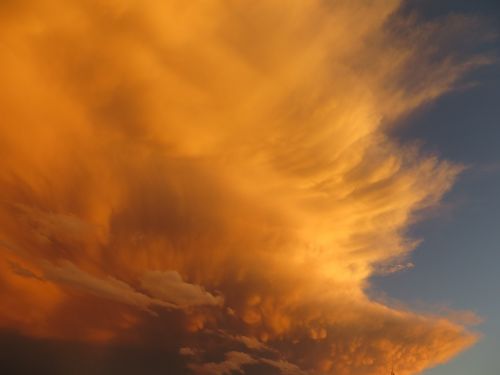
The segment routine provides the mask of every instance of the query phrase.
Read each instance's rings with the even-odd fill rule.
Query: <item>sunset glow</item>
[[[156,352],[161,360],[145,365],[144,374],[285,374],[386,375],[394,368],[398,375],[410,375],[447,361],[475,343],[479,336],[467,324],[477,318],[473,313],[459,313],[469,320],[416,311],[399,304],[372,298],[367,292],[371,277],[412,268],[411,253],[421,241],[408,233],[410,226],[434,212],[465,166],[422,149],[419,143],[397,139],[391,135],[399,120],[451,90],[464,73],[490,62],[484,55],[464,56],[439,50],[477,27],[478,20],[458,15],[422,22],[401,9],[400,0],[226,1],[43,0],[39,1],[8,1],[0,5],[0,294],[0,330],[32,340],[47,340],[56,345],[82,345],[104,353],[118,346],[139,353]],[[97,367],[87,373],[116,373]]]

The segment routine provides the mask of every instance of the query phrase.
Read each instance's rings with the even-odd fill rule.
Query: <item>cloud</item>
[[[411,262],[408,262],[404,263],[398,263],[386,265],[381,265],[383,266],[379,267],[378,272],[379,273],[383,275],[396,273],[411,269],[415,267],[415,264]]]
[[[126,304],[151,312],[150,306],[159,306],[169,309],[187,308],[192,306],[209,305],[218,306],[223,303],[223,298],[219,296],[215,297],[204,290],[200,286],[184,282],[178,273],[174,271],[157,272],[149,271],[144,274],[142,280],[142,287],[149,292],[152,296],[139,292],[124,282],[111,277],[103,279],[84,272],[69,261],[64,261],[59,265],[54,265],[48,262],[44,262],[41,267],[43,271],[43,278],[14,262],[11,262],[12,271],[20,276],[37,279],[42,281],[46,280],[80,289],[99,297]]]
[[[233,339],[242,343],[249,349],[256,350],[270,350],[268,347],[255,337],[241,336],[235,336],[237,337],[233,337]]]
[[[209,362],[201,364],[191,364],[187,366],[197,375],[217,375],[230,374],[233,372],[245,373],[243,366],[256,366],[260,367],[261,371],[267,366],[276,369],[280,374],[287,375],[307,375],[308,373],[302,370],[297,366],[285,360],[276,360],[265,358],[253,357],[245,353],[232,351],[225,354],[225,360],[219,363]],[[260,365],[266,365],[263,367]]]
[[[196,355],[196,351],[191,348],[187,347],[183,347],[179,349],[179,354],[183,356],[194,356]]]
[[[223,298],[220,296],[215,296],[207,292],[200,286],[184,282],[178,272],[174,271],[148,271],[143,276],[141,282],[142,287],[146,290],[153,296],[159,299],[170,302],[178,306],[183,307],[207,305],[218,306],[223,305]]]
[[[80,289],[97,296],[114,301],[138,307],[139,308],[151,312],[150,306],[157,305],[169,308],[178,308],[177,305],[158,299],[152,298],[135,290],[129,285],[124,282],[111,277],[104,279],[99,278],[84,272],[70,262],[64,262],[58,266],[47,263],[43,265],[45,279],[58,283],[68,285]]]
[[[242,352],[227,352],[226,355],[226,359],[222,362],[216,363],[212,362],[199,365],[200,364],[192,364],[188,366],[195,374],[200,375],[229,375],[234,372],[244,373],[242,366],[257,363],[257,361],[247,354]]]
[[[10,261],[10,264],[12,272],[22,277],[31,278],[39,280],[43,280],[43,278],[37,275],[30,270],[15,262]]]
[[[283,375],[306,375],[307,373],[303,371],[298,367],[295,365],[283,360],[279,360],[261,359],[261,362],[270,366],[278,368]]]
[[[461,16],[422,22],[400,11],[400,1],[290,1],[285,7],[282,1],[115,1],[111,2],[50,0],[43,2],[8,2],[0,6],[0,82],[0,197],[0,292],[0,327],[32,337],[123,345],[132,343],[152,351],[165,350],[177,363],[199,372],[260,371],[382,375],[393,362],[398,374],[410,375],[447,360],[474,343],[477,338],[468,328],[443,317],[389,307],[368,299],[369,278],[387,265],[399,270],[419,241],[406,235],[408,227],[439,203],[463,168],[391,136],[391,130],[406,115],[452,89],[460,75],[485,61],[469,55],[466,60],[447,46],[467,35],[481,34],[480,25]],[[196,348],[196,364],[191,356],[179,354],[180,348]]]

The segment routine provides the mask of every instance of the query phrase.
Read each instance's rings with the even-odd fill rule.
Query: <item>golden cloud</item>
[[[412,374],[448,359],[474,342],[476,336],[451,321],[390,308],[369,300],[364,290],[377,267],[404,259],[417,243],[404,235],[416,214],[437,204],[462,168],[424,153],[415,145],[401,143],[388,135],[395,120],[446,92],[461,74],[481,60],[461,62],[451,56],[439,57],[433,35],[452,39],[472,22],[459,17],[421,25],[398,12],[400,1],[244,1],[74,1],[46,0],[10,2],[0,4],[0,114],[0,208],[1,282],[0,325],[32,336],[71,340],[122,342],[151,340],[145,326],[183,326],[177,346],[186,352],[186,366],[200,373],[227,373],[257,366],[287,374],[383,375],[392,363],[400,375]],[[208,353],[219,353],[219,362]]]

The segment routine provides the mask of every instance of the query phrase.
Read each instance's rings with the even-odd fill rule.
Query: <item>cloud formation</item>
[[[0,304],[0,326],[29,336],[70,341],[157,344],[179,357],[187,371],[222,374],[230,371],[293,374],[383,375],[392,363],[400,375],[410,375],[450,358],[477,340],[465,327],[442,318],[401,311],[370,300],[365,293],[369,277],[382,268],[392,272],[412,264],[405,258],[419,241],[407,237],[405,231],[425,209],[436,206],[462,168],[420,151],[417,144],[403,144],[390,137],[390,130],[400,118],[451,89],[463,72],[484,61],[471,58],[465,62],[450,53],[443,56],[442,45],[475,27],[474,21],[457,16],[422,24],[400,11],[398,0],[265,1],[76,1],[47,0],[40,2],[6,2],[0,5],[0,114],[0,290],[5,297]]]
[[[239,352],[230,352],[226,354],[226,358],[223,362],[217,363],[209,362],[211,363],[205,363],[201,365],[196,364],[192,364],[189,366],[193,371],[195,373],[199,375],[229,375],[235,372],[244,373],[242,368],[244,365],[253,364],[258,362],[249,355],[245,353]]]
[[[218,306],[223,305],[223,298],[219,296],[215,296],[207,292],[200,286],[184,282],[178,272],[174,271],[147,271],[143,276],[141,280],[142,287],[155,297],[162,300],[169,301],[177,306],[182,307],[209,305]]]

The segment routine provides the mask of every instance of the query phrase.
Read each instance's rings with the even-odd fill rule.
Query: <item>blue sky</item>
[[[382,293],[418,309],[433,309],[444,307],[452,309],[473,311],[483,318],[483,322],[473,328],[483,336],[477,345],[451,362],[427,371],[424,375],[467,375],[471,374],[496,375],[500,374],[500,300],[499,296],[500,276],[499,268],[500,260],[500,150],[500,70],[498,63],[478,69],[464,78],[463,83],[475,83],[474,87],[450,93],[407,119],[397,135],[403,140],[418,139],[423,141],[425,148],[448,160],[468,166],[444,201],[441,210],[435,212],[412,228],[411,235],[425,240],[411,256],[416,268],[397,274],[372,279],[374,293]],[[456,11],[485,17],[499,32],[500,5],[498,1],[470,1],[456,1],[422,2],[417,5],[427,17],[433,17]],[[498,44],[476,45],[498,56]]]

